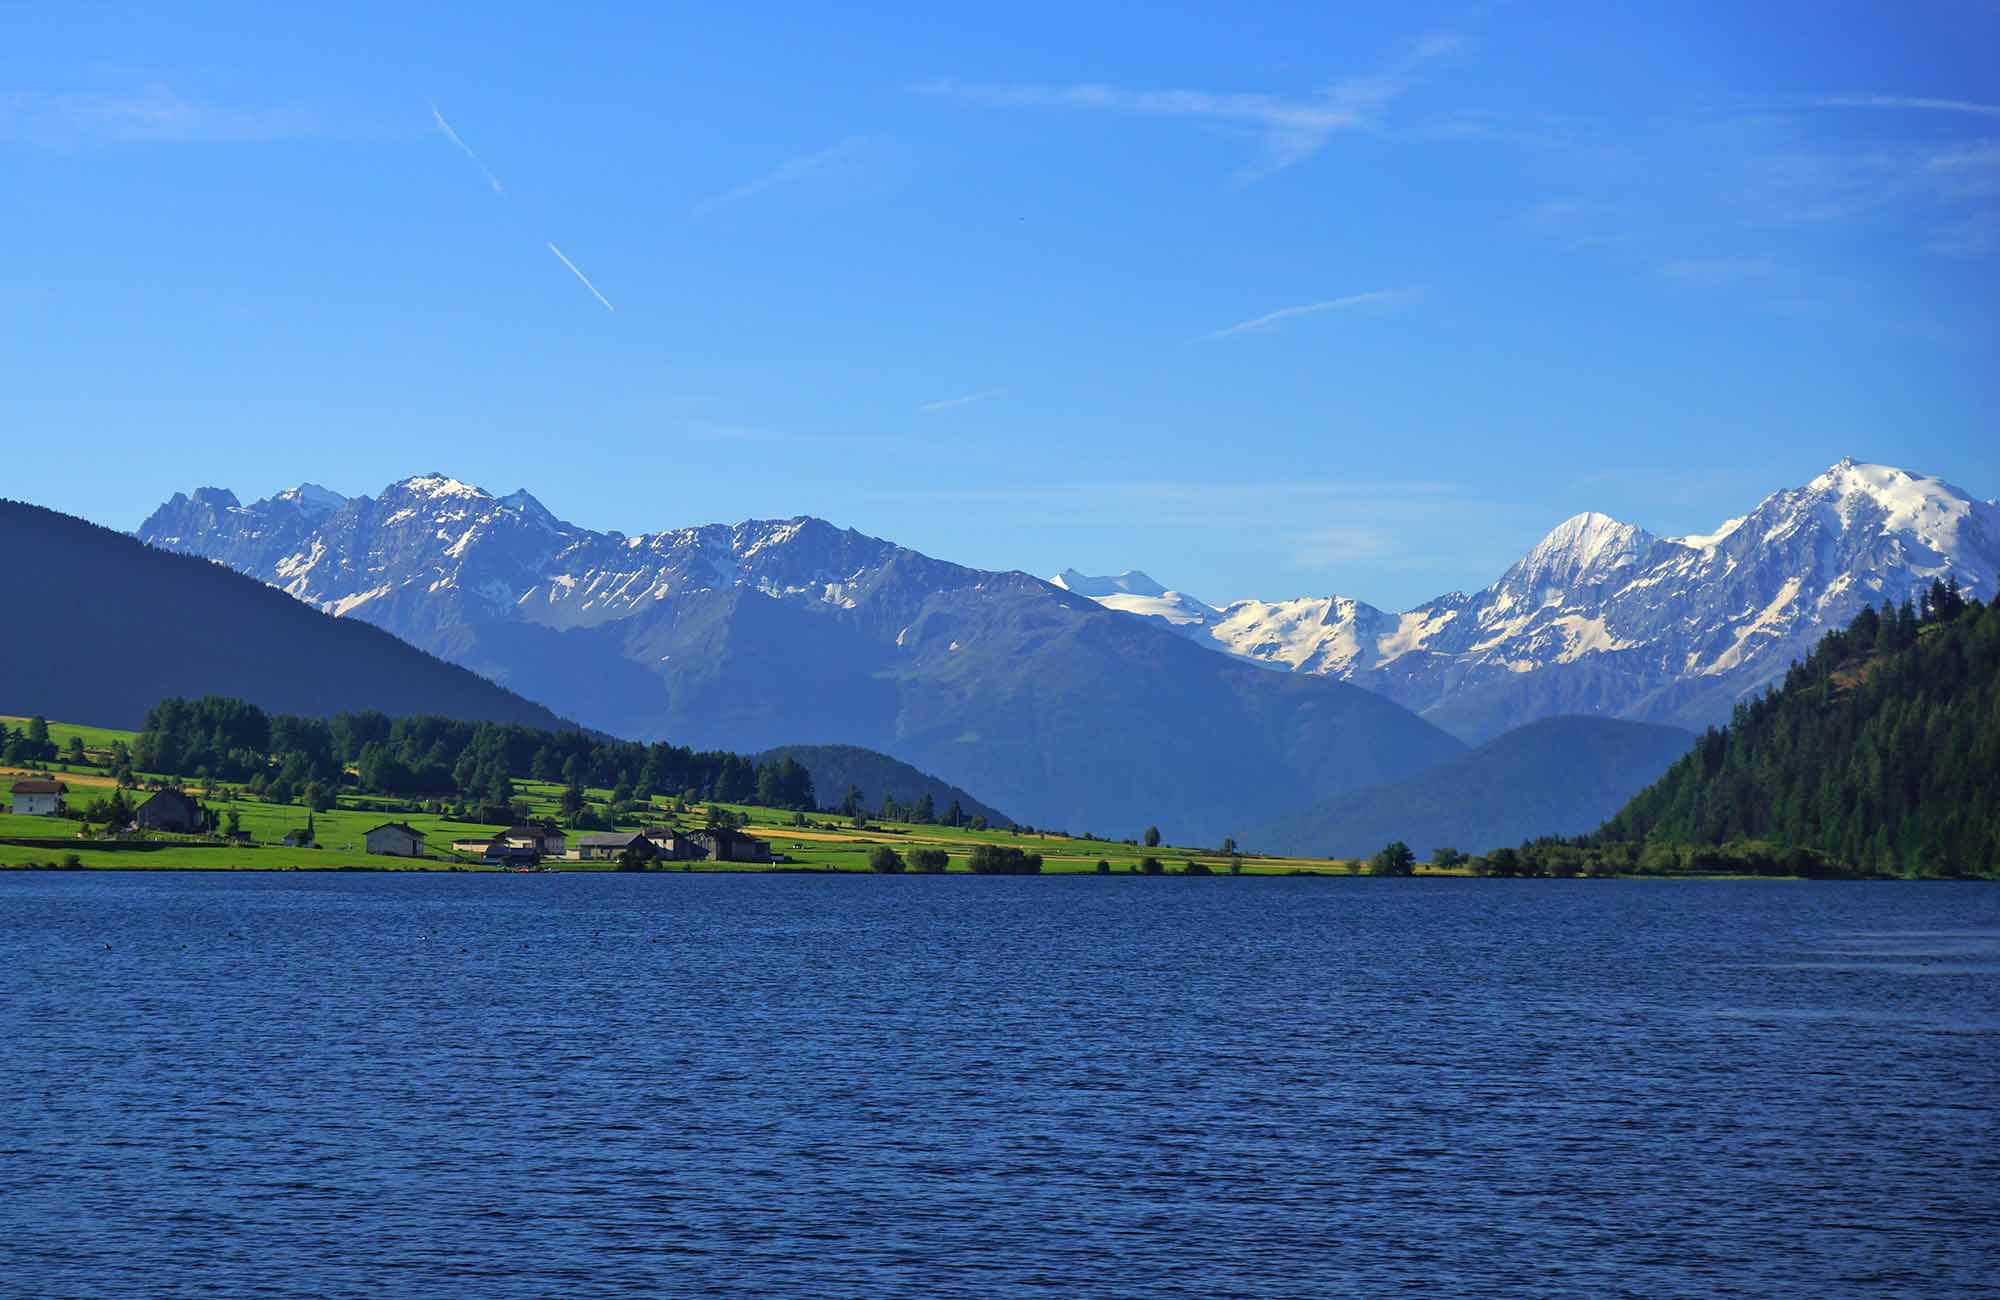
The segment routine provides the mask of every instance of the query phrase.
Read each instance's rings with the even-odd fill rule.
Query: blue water
[[[1964,1295],[1995,1292],[2000,1252],[2000,888],[1942,885],[1465,881],[0,873],[0,1294],[9,1297],[1107,1297]]]

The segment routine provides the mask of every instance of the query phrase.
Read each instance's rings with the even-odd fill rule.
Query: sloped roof
[[[44,780],[24,780],[13,783],[10,793],[22,795],[45,794],[60,794],[68,792],[66,784],[60,781]]]
[[[615,832],[613,833],[585,833],[577,836],[576,841],[579,848],[597,848],[626,846],[648,837],[636,832]]]
[[[383,830],[394,830],[402,832],[414,838],[421,839],[425,837],[424,833],[403,823],[395,822],[389,822],[369,829],[363,835],[370,835]]]

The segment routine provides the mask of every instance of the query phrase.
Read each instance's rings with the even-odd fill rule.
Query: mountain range
[[[1801,487],[1778,492],[1706,536],[1665,537],[1594,512],[1565,520],[1489,586],[1393,614],[1342,595],[1211,606],[1132,571],[1114,578],[973,570],[810,517],[687,527],[629,536],[566,523],[525,490],[502,496],[434,472],[355,498],[309,484],[248,504],[213,486],[173,497],[140,527],[145,542],[218,560],[328,612],[363,620],[613,735],[749,750],[792,744],[852,744],[886,752],[1039,824],[1126,834],[1150,822],[1186,842],[1290,823],[1357,791],[1409,778],[1527,722],[1572,715],[1702,728],[1772,682],[1826,630],[1868,603],[1901,599],[1946,573],[1970,593],[1990,595],[2000,574],[2000,508],[1932,476],[1843,460]]]
[[[1592,511],[1566,519],[1488,587],[1475,593],[1451,592],[1398,614],[1338,595],[1211,606],[1135,571],[1104,579],[1065,570],[1054,583],[1233,655],[1293,672],[1350,681],[1397,701],[1462,739],[1476,744],[1536,718],[1573,714],[1624,718],[1698,728],[1727,719],[1735,703],[1771,685],[1831,627],[1845,624],[1865,604],[1904,599],[1940,576],[1954,576],[1968,593],[1991,597],[2000,578],[2000,507],[1936,477],[1844,459],[1799,488],[1776,492],[1707,535],[1666,537]]]
[[[326,611],[371,623],[602,730],[630,738],[750,751],[786,744],[853,744],[888,752],[1035,824],[1130,834],[1151,822],[1182,843],[1207,841],[1330,794],[1420,771],[1463,746],[1390,700],[1333,678],[1275,673],[1026,575],[969,569],[808,517],[633,534],[593,531],[562,521],[525,491],[499,496],[441,474],[428,474],[352,499],[308,484],[246,506],[222,488],[175,496],[141,526],[145,542],[218,560]]]

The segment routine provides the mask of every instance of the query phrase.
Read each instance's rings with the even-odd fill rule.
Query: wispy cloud
[[[1239,174],[1238,181],[1250,182],[1314,156],[1337,130],[1359,127],[1416,83],[1425,64],[1459,53],[1464,43],[1452,33],[1435,33],[1421,38],[1398,60],[1378,72],[1345,78],[1308,97],[1289,97],[1253,92],[1218,92],[1188,89],[1141,90],[1094,83],[1051,86],[961,82],[948,79],[925,82],[915,90],[1000,107],[1092,110],[1140,116],[1196,119],[1258,128],[1262,143],[1263,161]]]
[[[296,108],[263,108],[219,105],[187,99],[165,84],[156,83],[132,94],[55,94],[19,91],[0,96],[0,137],[53,147],[72,147],[94,143],[251,143],[326,134],[328,125],[316,114]]]
[[[1825,107],[1862,108],[1945,112],[1993,117],[2000,117],[2000,105],[1940,98],[1870,94],[1830,96],[1817,101]]]
[[[961,407],[999,397],[1007,391],[1003,388],[995,388],[946,399],[926,403],[919,407],[920,412],[936,412]]]
[[[771,189],[801,180],[826,170],[831,166],[855,154],[863,143],[859,137],[849,137],[825,149],[787,159],[766,173],[701,201],[694,206],[692,215],[699,217],[721,207],[748,199]]]
[[[551,241],[544,240],[546,246],[576,277],[608,311],[615,312],[615,308],[573,262]]]
[[[481,171],[494,193],[503,193],[502,183],[464,141],[433,102],[428,105],[437,128]]]
[[[1406,290],[1381,290],[1348,295],[1328,300],[1283,308],[1237,323],[1201,336],[1196,341],[1208,341],[1272,328],[1286,321],[1300,317],[1370,305],[1385,304],[1403,300],[1409,296]]]

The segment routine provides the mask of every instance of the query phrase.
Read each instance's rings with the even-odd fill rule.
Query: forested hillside
[[[1921,605],[1865,610],[1845,629],[1828,634],[1775,692],[1738,707],[1730,725],[1702,736],[1690,753],[1610,820],[1595,837],[1599,843],[1647,841],[1707,846],[1758,840],[1817,852],[1837,863],[1872,872],[1933,875],[2000,874],[2000,608],[1963,599],[1954,585],[1937,584]]]

